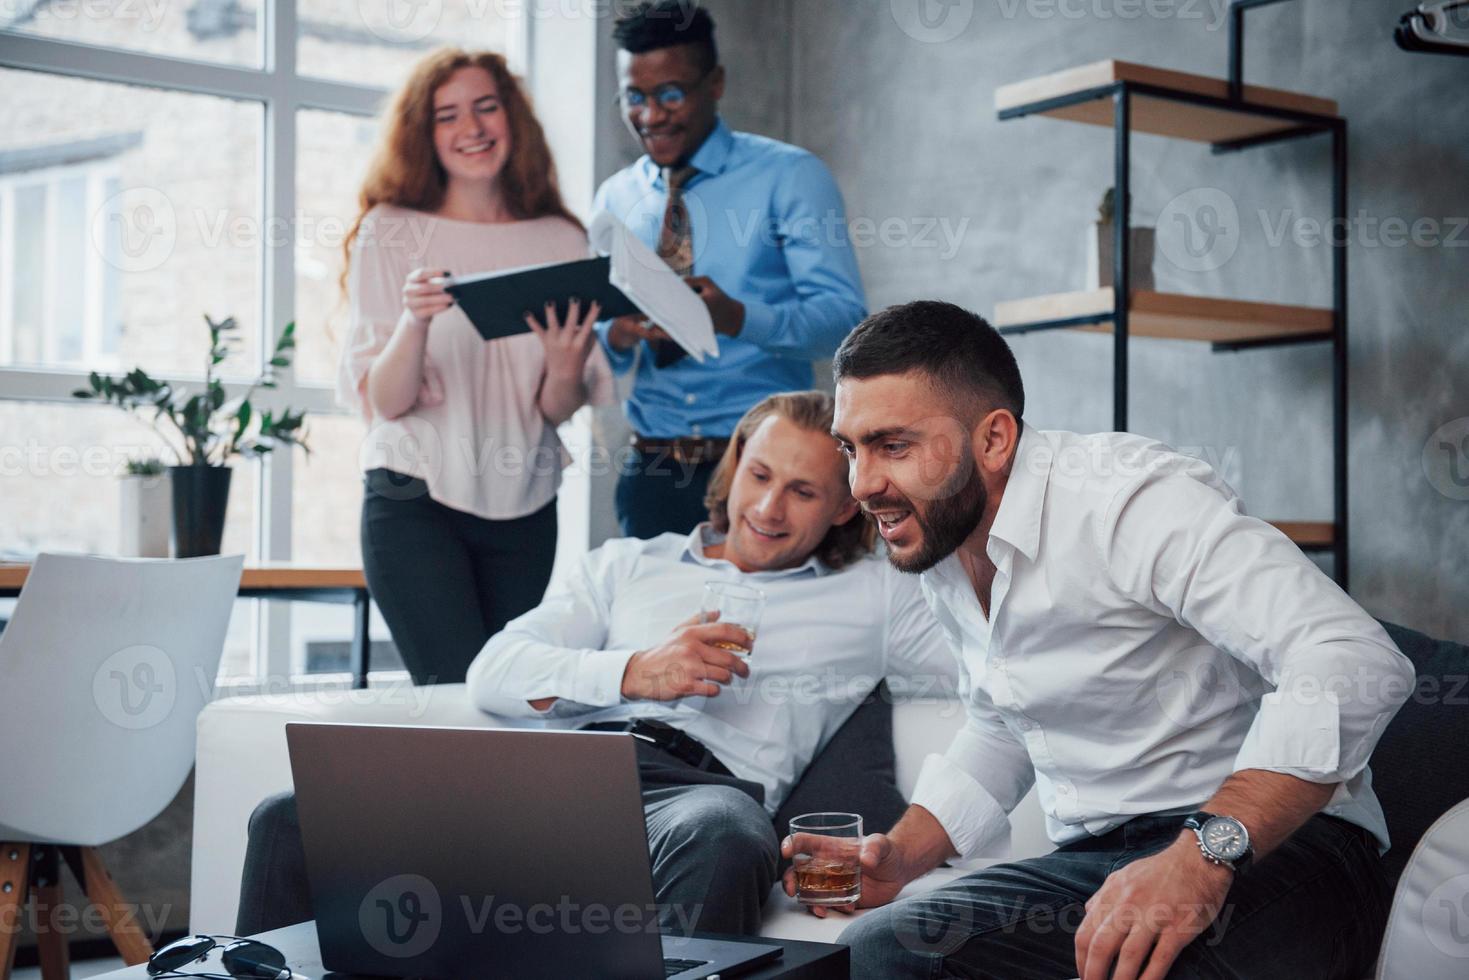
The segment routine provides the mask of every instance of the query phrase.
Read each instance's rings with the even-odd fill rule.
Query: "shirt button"
[[[1069,785],[1062,784],[1057,787],[1057,792],[1059,795],[1068,796],[1071,792]]]
[[[685,396],[685,402],[687,405],[691,405],[695,404],[697,400],[697,395],[690,393]]]
[[[701,437],[702,434],[700,425],[695,424],[691,426],[691,435],[695,437]]]

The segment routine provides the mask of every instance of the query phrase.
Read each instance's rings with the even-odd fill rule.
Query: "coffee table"
[[[737,974],[740,980],[849,980],[849,948],[842,945],[759,937],[751,941],[783,947],[784,953],[780,961],[752,972]],[[253,937],[278,949],[284,954],[294,974],[301,980],[322,980],[325,976],[337,980],[354,980],[350,974],[329,973],[322,966],[314,922],[304,922],[268,932]],[[143,964],[103,975],[96,980],[147,980],[148,975]],[[210,972],[219,968],[216,952],[207,960],[192,967],[191,972]],[[735,938],[701,934],[700,938]],[[474,970],[467,969],[464,977],[473,978]]]

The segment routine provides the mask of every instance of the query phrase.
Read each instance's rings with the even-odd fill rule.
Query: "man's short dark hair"
[[[712,16],[695,0],[653,0],[638,3],[620,15],[615,22],[613,32],[614,39],[622,50],[637,54],[682,45],[695,45],[698,50],[701,70],[706,73],[718,65],[718,53],[714,35],[715,26]]]
[[[890,307],[866,318],[844,341],[834,357],[833,372],[837,382],[846,378],[861,379],[919,371],[925,373],[938,387],[962,402],[980,404],[985,412],[1002,407],[1022,419],[1024,408],[1024,390],[1019,368],[1010,347],[998,331],[982,317],[953,304],[939,301],[917,301]]]

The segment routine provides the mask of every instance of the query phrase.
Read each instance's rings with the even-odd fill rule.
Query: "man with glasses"
[[[649,538],[665,532],[687,533],[705,517],[703,500],[709,477],[741,415],[768,394],[812,387],[812,360],[827,359],[865,313],[858,267],[847,236],[844,203],[828,168],[811,153],[769,138],[731,131],[717,113],[725,85],[709,13],[688,0],[641,3],[617,20],[619,107],[645,155],[604,182],[595,199],[658,253],[705,300],[718,335],[720,356],[700,365],[654,324],[628,316],[600,326],[615,371],[635,373],[627,413],[635,433],[635,450],[618,483],[615,503],[626,536]]]

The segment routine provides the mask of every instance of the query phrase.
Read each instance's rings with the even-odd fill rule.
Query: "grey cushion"
[[[1383,622],[1390,637],[1414,664],[1418,677],[1417,686],[1382,735],[1370,761],[1374,789],[1386,816],[1392,847],[1383,860],[1392,881],[1396,881],[1419,839],[1438,817],[1469,796],[1469,767],[1464,760],[1465,746],[1469,746],[1469,647],[1448,641],[1440,641],[1401,626]]]
[[[832,811],[856,813],[862,815],[864,833],[886,832],[894,825],[908,805],[896,786],[891,697],[885,682],[872,691],[812,762],[774,818],[777,836],[783,838],[788,832],[790,818],[806,813]]]

